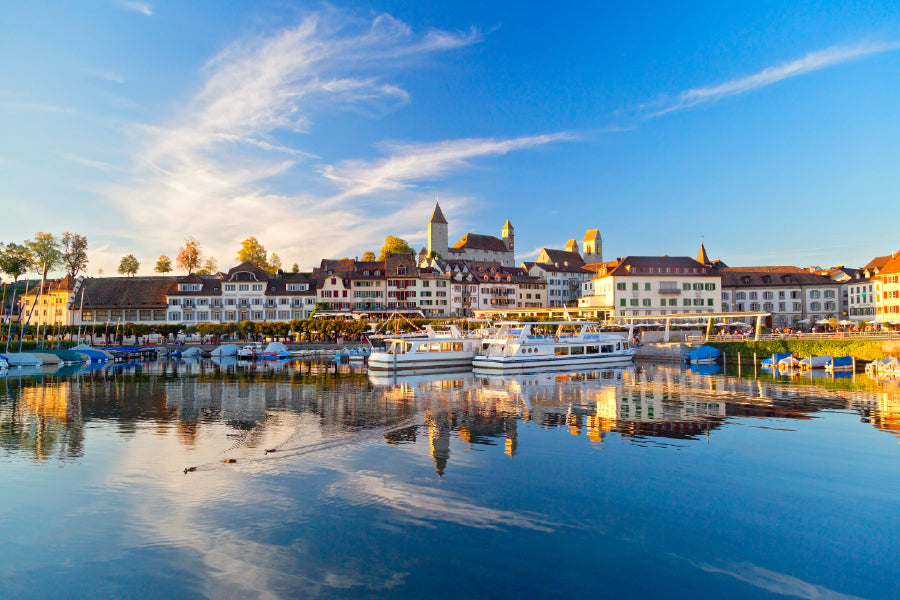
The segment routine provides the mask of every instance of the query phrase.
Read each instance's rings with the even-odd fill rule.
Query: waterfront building
[[[849,303],[849,292],[850,284],[860,278],[862,270],[849,268],[842,266],[837,266],[832,268],[816,270],[816,273],[828,277],[834,281],[841,283],[841,290],[840,313],[843,319],[850,316]]]
[[[900,324],[900,253],[893,256],[873,277],[876,306],[875,320],[883,323]]]
[[[27,322],[31,325],[40,326],[63,326],[73,324],[74,315],[71,310],[71,305],[76,289],[80,289],[82,278],[76,279],[67,274],[64,278],[47,280],[25,291],[17,300],[22,325]]]
[[[597,275],[582,284],[582,296],[577,303],[579,307],[607,311],[612,317],[696,313],[715,313],[721,311],[721,276],[710,267],[689,257],[673,257],[665,256],[629,256],[613,261],[586,265]]]
[[[196,324],[201,323],[230,323],[244,321],[285,321],[308,318],[315,305],[315,284],[302,274],[296,273],[278,277],[249,262],[245,262],[224,273],[209,275],[190,274],[176,279],[167,292],[168,315],[168,323]]]
[[[840,319],[840,307],[841,283],[824,276],[793,266],[728,267],[721,269],[722,312],[764,311],[772,314],[767,319],[767,326],[778,328],[820,324],[831,319]]]
[[[449,316],[471,317],[476,310],[529,308],[543,308],[547,306],[547,283],[543,278],[530,275],[525,268],[506,267],[495,261],[487,261],[445,260],[437,258],[430,258],[423,263],[423,268],[442,274],[442,279],[447,282],[449,295]]]

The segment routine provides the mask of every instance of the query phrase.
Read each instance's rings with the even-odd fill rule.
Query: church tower
[[[586,232],[583,242],[583,246],[584,252],[583,256],[585,263],[592,263],[603,262],[602,253],[602,239],[598,229],[594,229]]]
[[[429,253],[436,253],[446,260],[448,257],[448,224],[440,208],[439,204],[436,199],[436,204],[431,219],[428,224],[428,232],[427,249]]]
[[[514,252],[514,229],[508,218],[502,229],[502,238],[506,246],[510,252]]]

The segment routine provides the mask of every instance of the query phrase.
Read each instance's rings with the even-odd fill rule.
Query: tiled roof
[[[720,270],[723,272],[755,272],[759,273],[763,272],[776,273],[809,273],[809,270],[794,266],[751,266],[747,267],[724,267]]]
[[[895,257],[884,265],[879,272],[879,275],[888,274],[900,273],[900,252]]]
[[[864,268],[868,270],[879,270],[884,268],[887,264],[893,260],[896,255],[890,255],[880,256],[876,257],[869,262]]]
[[[165,309],[167,302],[167,292],[175,285],[178,278],[169,276],[152,276],[150,277],[120,277],[86,278],[83,283],[84,295],[84,309],[98,309],[121,308],[148,309]]]
[[[430,222],[438,224],[448,224],[441,210],[438,202],[436,200],[435,208],[432,216]]]
[[[788,271],[784,272],[766,271],[732,271],[722,272],[722,287],[750,287],[793,286],[802,285],[806,286],[813,285],[841,285],[826,276],[806,271]]]
[[[255,276],[257,281],[265,281],[270,278],[270,274],[262,268],[249,261],[246,261],[229,270],[225,278],[230,281],[235,280],[235,276],[239,273],[243,272],[247,272],[251,273]]]
[[[592,271],[581,266],[565,265],[561,263],[557,264],[545,263],[531,263],[531,266],[537,266],[545,271],[552,272],[568,273],[587,274],[593,273]]]
[[[450,250],[461,250],[465,249],[489,251],[502,252],[509,252],[509,250],[504,242],[497,237],[478,234],[466,233]]]
[[[537,261],[561,267],[567,266],[576,267],[581,267],[585,264],[583,258],[576,252],[546,248],[542,248],[538,256]]]

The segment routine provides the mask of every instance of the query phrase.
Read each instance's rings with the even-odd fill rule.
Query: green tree
[[[164,274],[172,271],[172,266],[171,259],[166,255],[161,255],[158,260],[154,269],[158,273]]]
[[[134,276],[139,269],[140,263],[132,253],[123,257],[120,262],[118,269],[118,273],[124,275]]]
[[[406,241],[398,237],[388,235],[385,240],[385,243],[380,252],[378,259],[380,261],[385,259],[387,253],[402,254],[415,254],[415,252]]]
[[[185,239],[185,245],[179,249],[179,253],[176,257],[176,264],[179,269],[185,270],[190,274],[202,263],[202,252],[199,242],[191,236]]]
[[[371,251],[367,251],[363,253],[361,260],[364,262],[372,262],[376,261],[376,255]]]
[[[277,254],[273,252],[270,256],[266,270],[270,272],[270,273],[274,273],[281,269],[282,265],[281,259]]]
[[[47,273],[62,264],[62,253],[59,246],[59,242],[51,233],[37,232],[34,239],[24,242],[30,252],[32,268],[36,271],[41,272],[43,277],[46,278]]]
[[[88,263],[87,251],[88,243],[86,237],[78,234],[67,231],[63,233],[61,240],[62,252],[62,261],[70,276],[75,277],[79,271],[83,271],[86,267]]]
[[[213,257],[209,257],[204,263],[203,268],[196,272],[199,275],[211,275],[216,273],[218,269],[216,259]]]
[[[267,252],[261,243],[254,237],[249,237],[242,242],[241,247],[237,254],[237,260],[241,263],[248,261],[267,270],[268,265],[267,258]]]
[[[17,282],[18,277],[22,275],[26,272],[31,261],[30,253],[27,246],[9,242],[4,248],[0,248],[0,270],[14,278],[14,282]]]
[[[293,273],[299,273],[299,265],[296,263],[295,262],[292,266],[291,271]]]

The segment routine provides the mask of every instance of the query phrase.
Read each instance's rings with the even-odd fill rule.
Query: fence
[[[751,334],[712,335],[698,334],[686,336],[686,341],[703,343],[712,342],[785,340],[833,340],[856,341],[881,341],[900,340],[900,331],[878,332],[839,332],[817,333],[767,334],[762,334],[757,337]]]

